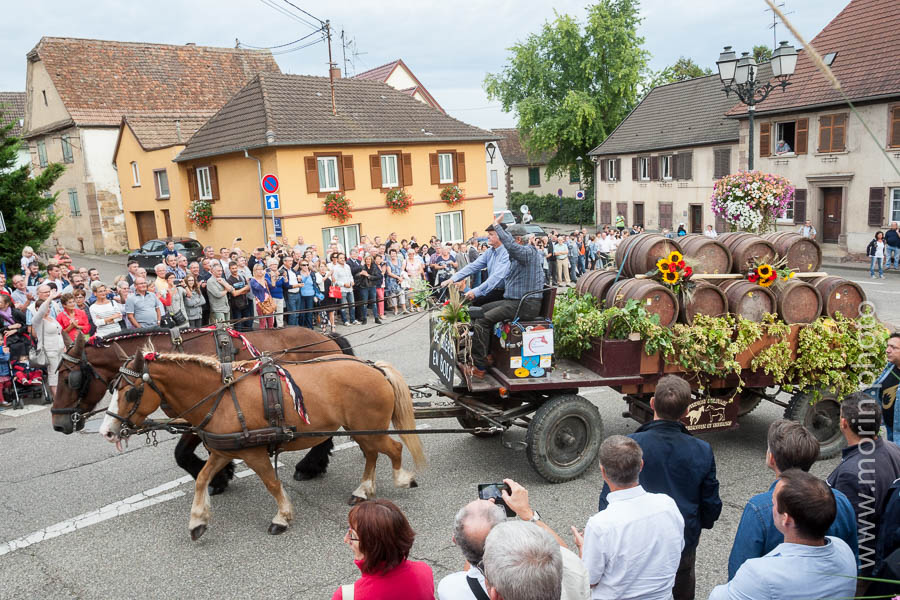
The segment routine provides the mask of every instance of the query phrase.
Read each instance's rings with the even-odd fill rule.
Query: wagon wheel
[[[742,417],[750,413],[758,407],[762,400],[767,388],[745,388],[735,401],[739,403],[739,407],[737,416]],[[711,396],[728,400],[734,396],[736,388],[732,387],[726,388],[717,388],[709,390]]]
[[[820,459],[831,458],[838,455],[845,443],[839,427],[840,419],[840,403],[834,391],[823,391],[818,402],[811,404],[814,394],[802,392],[794,395],[785,411],[785,418],[802,424],[811,431],[820,443]]]
[[[602,420],[597,407],[581,396],[570,394],[560,394],[546,401],[536,412],[528,428],[526,437],[527,447],[526,453],[529,462],[541,476],[553,483],[559,483],[575,479],[587,470],[596,460],[602,439],[603,427]]]
[[[492,427],[492,424],[486,420],[478,417],[469,412],[464,413],[466,414],[456,417],[460,425],[465,428],[488,427]],[[472,433],[473,436],[483,438],[495,437],[500,432],[484,432],[482,433]]]

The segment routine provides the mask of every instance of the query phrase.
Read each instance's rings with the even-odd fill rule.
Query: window
[[[785,210],[785,214],[777,220],[780,221],[789,222],[794,223],[794,203],[793,198],[787,205]]]
[[[341,251],[347,253],[349,249],[358,245],[360,236],[359,233],[359,225],[347,225],[343,226],[326,228],[322,229],[322,249],[326,252],[332,241],[332,237],[337,236]]]
[[[494,169],[490,171],[490,185],[491,189],[498,189],[498,170]]]
[[[775,124],[775,154],[793,154],[796,147],[796,121],[780,122]]]
[[[845,150],[846,125],[846,114],[838,114],[834,115],[824,115],[819,118],[819,152],[841,152]]]
[[[196,174],[199,196],[200,199],[205,200],[212,200],[212,192],[211,188],[209,167],[198,167],[196,170]]]
[[[37,142],[37,150],[39,162],[40,167],[47,167],[48,163],[45,142],[41,140]]]
[[[73,156],[71,143],[68,135],[61,136],[61,142],[63,161],[65,163],[73,163]]]
[[[453,211],[455,212],[440,213],[435,215],[436,231],[436,236],[443,242],[459,243],[463,241],[463,228],[462,211]]]
[[[528,170],[529,187],[536,187],[540,185],[540,171],[539,167],[529,167]]]
[[[610,159],[606,161],[607,181],[616,181],[618,177],[618,173],[616,171],[616,159]]]
[[[331,192],[339,190],[338,166],[337,157],[331,156],[325,157],[317,157],[317,164],[319,183],[319,192]]]
[[[439,177],[439,184],[445,184],[454,183],[453,162],[453,154],[449,153],[438,153]]]
[[[639,157],[639,180],[646,181],[650,179],[650,157]]]
[[[569,183],[580,183],[580,173],[578,167],[573,167],[575,168],[570,168],[569,175]]]
[[[900,222],[900,188],[893,188],[891,191],[891,221],[894,222],[895,221]]]
[[[381,164],[382,186],[384,188],[391,188],[399,186],[398,169],[398,157],[394,154],[387,154],[380,157]]]
[[[662,169],[662,178],[665,180],[671,180],[673,177],[673,155],[661,155]]]
[[[43,100],[45,106],[49,106],[48,105],[47,95],[45,90],[42,90],[42,94]]]
[[[81,215],[78,199],[77,190],[73,189],[68,190],[68,194],[70,209],[70,216],[77,217]]]
[[[894,148],[900,147],[900,105],[891,108],[889,115],[889,126],[888,130],[889,136],[889,147]]]
[[[728,175],[730,172],[730,168],[731,148],[718,148],[714,150],[714,171],[713,175],[714,179],[718,179]]]
[[[136,162],[132,161],[131,164],[133,180],[133,187],[140,187],[141,183],[140,182],[140,177],[138,165]]]
[[[158,199],[166,199],[170,197],[169,183],[168,182],[167,173],[165,169],[155,170],[154,174],[156,190],[156,195]]]

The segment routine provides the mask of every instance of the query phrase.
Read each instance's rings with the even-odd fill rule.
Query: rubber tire
[[[794,395],[785,411],[784,418],[801,423],[811,431],[819,439],[820,445],[819,460],[832,458],[840,454],[845,442],[839,426],[840,416],[840,403],[836,400],[834,392],[822,391],[820,401],[815,405],[811,405],[812,393],[801,392]],[[820,421],[813,421],[823,409],[829,410],[830,414],[831,424],[823,426]]]
[[[751,394],[744,392],[738,400],[740,406],[737,414],[738,418],[746,416],[755,410],[762,402],[762,397],[755,394]]]
[[[580,476],[596,463],[603,436],[603,424],[598,408],[582,396],[572,394],[560,394],[549,399],[536,411],[528,428],[526,438],[527,445],[526,454],[529,463],[543,478],[552,483],[560,483],[572,480]],[[558,462],[550,456],[551,444],[555,444],[558,427],[563,420],[576,420],[571,424],[576,424],[580,421],[583,426],[584,439],[580,445],[577,458],[567,463]],[[565,450],[555,445],[557,451]]]
[[[492,424],[484,419],[481,419],[467,412],[465,415],[456,417],[458,422],[463,428],[488,427]],[[495,437],[499,432],[494,433],[471,433],[474,437],[485,438]]]

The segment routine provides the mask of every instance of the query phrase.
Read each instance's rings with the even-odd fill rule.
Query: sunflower
[[[769,278],[772,273],[772,267],[767,264],[763,264],[757,267],[757,273],[761,279],[765,279]]]
[[[656,265],[659,271],[661,272],[665,272],[669,270],[669,261],[665,258],[661,258],[657,261]]]
[[[767,287],[771,286],[774,280],[770,278],[763,278],[758,281],[759,285],[763,287]]]
[[[680,276],[678,272],[674,271],[671,271],[663,273],[663,282],[670,284],[674,284],[678,282]]]
[[[681,253],[677,251],[672,251],[668,257],[669,261],[674,263],[678,263],[682,261],[683,257]]]

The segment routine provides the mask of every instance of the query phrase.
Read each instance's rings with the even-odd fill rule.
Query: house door
[[[613,223],[611,219],[611,202],[600,202],[600,222],[597,224],[601,226],[606,225],[612,225]]]
[[[154,211],[138,211],[133,213],[136,221],[139,241],[139,245],[142,246],[148,241],[157,237],[157,232]]]
[[[162,212],[164,219],[166,231],[166,236],[171,237],[172,235],[172,226],[170,218],[170,211],[167,209],[163,209]]]
[[[659,203],[659,228],[661,232],[664,229],[672,230],[672,223],[673,207],[672,203]]]
[[[823,206],[822,241],[825,243],[838,243],[842,227],[842,188],[823,188]]]
[[[689,209],[690,223],[690,233],[703,233],[703,205],[690,205]]]
[[[627,202],[616,202],[616,217],[620,215],[627,220]],[[612,223],[610,224],[614,224],[614,218]]]
[[[634,203],[633,207],[634,209],[634,213],[633,224],[643,226],[644,224],[644,203]]]

